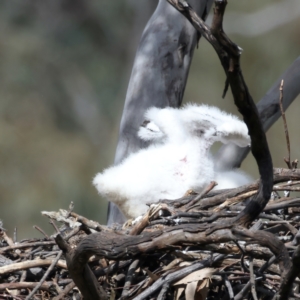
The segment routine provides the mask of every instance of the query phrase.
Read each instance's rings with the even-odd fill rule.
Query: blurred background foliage
[[[75,211],[89,218],[105,223],[107,201],[100,199],[91,183],[93,176],[113,162],[118,134],[119,124],[134,56],[143,28],[157,4],[156,0],[91,1],[77,0],[45,1],[31,0],[5,0],[0,2],[0,163],[0,216],[9,234],[17,227],[19,240],[41,235],[31,227],[36,224],[51,234],[47,219],[41,216],[40,211],[67,208],[72,200],[75,205]],[[242,61],[243,72],[255,101],[259,101],[279,76],[300,54],[300,13],[298,0],[229,1],[224,27],[234,41],[243,48]],[[203,39],[195,53],[183,102],[192,101],[210,103],[237,114],[229,92],[225,99],[221,99],[225,78],[217,57],[209,44]],[[287,155],[283,125],[281,119],[267,132],[275,167],[285,167],[282,157]],[[300,110],[298,98],[287,112],[293,158],[300,158],[300,140],[298,120]],[[254,160],[249,155],[242,168],[256,178],[257,172]]]

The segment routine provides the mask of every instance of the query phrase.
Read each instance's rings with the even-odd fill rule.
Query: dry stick
[[[30,300],[31,298],[42,285],[46,279],[47,277],[53,269],[59,260],[62,255],[63,251],[60,251],[57,256],[53,261],[51,265],[49,267],[40,281],[37,285],[25,299],[26,300]]]
[[[53,300],[58,300],[62,299],[75,287],[75,283],[72,281],[73,282],[69,283],[59,295],[53,298]]]
[[[199,200],[205,195],[213,189],[217,184],[215,181],[212,181],[205,189],[205,190],[200,193],[191,201],[186,205],[186,211],[190,210],[195,203]]]
[[[7,235],[4,231],[2,233],[1,231],[1,236],[6,242],[9,246],[7,247],[3,247],[5,248],[14,247],[15,245],[15,244],[12,239],[8,236]],[[0,253],[2,253],[5,251],[2,251]],[[2,249],[3,249],[2,247],[1,251]]]
[[[98,222],[87,219],[87,218],[77,214],[78,213],[70,212],[70,215],[75,218],[76,218],[76,220],[89,228],[93,229],[97,231],[102,231],[104,227],[100,224]]]
[[[54,220],[50,220],[49,222],[54,228],[58,234],[60,234],[60,230],[59,229],[55,223]]]
[[[287,188],[295,185],[299,185],[300,183],[300,181],[290,181],[283,183],[279,185],[275,185],[277,186],[274,185],[274,188],[277,187],[287,187]]]
[[[300,187],[273,187],[273,190],[276,191],[300,191]]]
[[[295,251],[292,258],[292,264],[290,268],[287,273],[282,280],[278,291],[273,298],[273,300],[283,300],[287,299],[292,289],[293,284],[297,276],[299,276],[300,264],[300,246],[298,246]]]
[[[249,291],[249,290],[251,286],[250,280],[242,289],[234,298],[234,300],[242,300]]]
[[[15,244],[17,241],[17,227],[15,227],[14,229],[13,240]]]
[[[202,209],[206,209],[217,205],[223,203],[227,199],[240,195],[246,192],[249,192],[253,190],[257,190],[259,186],[259,181],[242,186],[237,188],[226,190],[226,192],[214,191],[208,193],[205,198],[201,199],[201,201],[197,203],[192,207],[189,210],[196,207]],[[295,180],[300,180],[300,169],[292,169],[294,170],[279,168],[273,168],[274,176],[274,183],[278,183],[286,181]],[[175,200],[162,200],[162,202],[172,206],[177,202],[181,201],[183,199],[187,199],[185,197]],[[178,205],[181,206],[183,205]]]
[[[254,300],[258,300],[255,287],[255,277],[253,267],[253,259],[254,258],[250,257],[250,266],[249,264],[250,276],[251,292]]]
[[[280,97],[279,101],[281,113],[283,119],[285,132],[287,147],[288,152],[288,156],[287,160],[284,156],[284,161],[285,161],[289,169],[292,169],[290,158],[290,143],[288,129],[285,114],[283,107],[283,90],[284,80],[282,80],[280,86]]]
[[[8,265],[0,267],[0,275],[1,275],[14,272],[16,271],[20,271],[26,269],[34,268],[35,267],[48,266],[52,263],[52,259],[36,259],[31,261],[32,260],[21,262],[15,263]],[[66,262],[62,260],[57,262],[60,268],[62,268],[67,269]]]
[[[126,298],[128,295],[130,291],[130,286],[131,286],[134,275],[135,272],[140,262],[140,260],[139,259],[135,259],[131,264],[128,270],[128,271],[125,282],[121,297],[122,298]]]
[[[217,255],[216,255],[211,258],[201,261],[199,261],[190,266],[184,268],[169,274],[165,276],[160,277],[157,281],[153,283],[153,285],[148,288],[132,300],[143,300],[154,293],[167,283],[171,284],[172,283],[183,278],[189,274],[197,270],[199,270],[205,267],[209,267],[212,264],[224,258],[225,256],[226,255],[219,254]]]
[[[299,207],[300,205],[300,198],[294,198],[294,199],[282,201],[277,203],[271,203],[267,205],[264,209],[264,211],[267,211],[281,209],[291,207]]]
[[[238,241],[234,241],[234,242],[239,249],[241,253],[241,265],[243,269],[243,270],[245,273],[249,273],[249,269],[248,268],[245,264],[244,262],[245,252],[243,248],[239,245]]]
[[[27,274],[26,270],[23,270],[20,278],[20,282],[24,282],[26,278]]]
[[[228,291],[229,297],[230,300],[233,300],[234,298],[234,293],[231,285],[229,280],[228,279],[227,275],[225,275],[224,278],[225,285]]]
[[[262,273],[272,265],[276,260],[276,256],[274,256],[276,255],[272,256],[269,260],[265,262],[265,264],[261,266],[261,267],[258,271],[258,273]]]
[[[148,212],[142,217],[142,221],[141,219],[135,226],[133,226],[130,232],[130,235],[137,235],[141,233],[149,224],[149,214]]]
[[[157,300],[164,300],[166,298],[167,292],[169,288],[170,284],[169,286],[169,283],[165,283],[167,284],[164,284],[157,298]]]
[[[32,227],[37,230],[43,234],[46,238],[47,239],[49,240],[49,236],[39,227],[35,225]]]
[[[82,229],[79,227],[75,227],[74,229],[69,232],[68,233],[65,237],[64,235],[65,240],[67,241],[72,237],[78,234],[78,232]]]
[[[53,283],[55,287],[58,294],[62,293],[62,290],[58,283],[58,279],[59,275],[57,274],[56,274],[53,280]]]
[[[253,190],[255,191],[250,191],[240,195],[228,199],[224,202],[218,206],[213,209],[213,211],[217,212],[224,208],[225,208],[232,205],[240,202],[247,198],[248,198],[256,194],[257,194],[257,190]]]
[[[0,284],[0,291],[10,289],[18,290],[25,289],[31,289],[36,287],[38,283],[36,282],[12,282],[10,283],[4,283]],[[52,282],[44,282],[39,288],[48,292],[52,285]]]
[[[271,233],[266,231],[260,230],[253,232],[244,228],[240,228],[236,227],[232,229],[233,234],[239,238],[243,238],[247,237],[252,239],[259,243],[261,246],[265,246],[269,248],[272,252],[274,254],[275,254],[278,260],[279,267],[282,275],[285,275],[288,271],[292,265],[289,256],[289,254],[286,248],[282,242],[280,241],[278,237]]]

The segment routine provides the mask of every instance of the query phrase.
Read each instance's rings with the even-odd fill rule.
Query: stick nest
[[[274,169],[274,183],[272,198],[257,219],[251,224],[250,229],[235,227],[229,222],[245,207],[247,201],[257,193],[258,182],[232,190],[210,191],[202,195],[189,194],[180,199],[172,201],[163,201],[151,206],[148,212],[137,221],[110,228],[89,220],[74,213],[72,209],[55,212],[43,212],[44,215],[63,224],[57,235],[40,239],[26,240],[16,243],[8,236],[0,225],[0,299],[81,299],[83,294],[86,299],[238,299],[272,299],[280,294],[288,284],[285,280],[292,269],[299,268],[297,253],[300,240],[300,200],[299,196],[300,170]],[[296,278],[292,284],[291,298],[300,298],[299,287],[300,280]],[[214,224],[224,224],[216,229],[212,230]]]

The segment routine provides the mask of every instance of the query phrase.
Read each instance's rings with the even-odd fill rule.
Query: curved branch
[[[281,117],[279,103],[279,89],[281,80],[284,80],[284,91],[283,106],[285,111],[288,108],[300,93],[300,55],[277,80],[274,84],[264,96],[257,104],[258,112],[265,132]],[[241,148],[231,144],[223,145],[216,155],[214,161],[218,169],[222,170],[226,170],[239,167],[250,151],[250,148]]]
[[[71,277],[76,285],[80,290],[85,300],[106,300],[108,297],[102,286],[100,286],[95,276],[91,270],[87,263],[90,256],[85,252],[87,251],[82,252],[80,258],[74,260],[75,252],[64,240],[60,234],[58,234],[55,239],[56,243],[63,252],[66,258],[68,269]]]
[[[223,31],[222,26],[224,12],[228,1],[216,0],[212,28],[208,27],[187,2],[180,2],[176,0],[166,0],[171,4],[183,14],[184,14],[194,27],[211,43],[218,55],[225,72],[227,76],[227,80],[231,88],[235,103],[241,113],[248,128],[251,139],[251,151],[256,160],[261,178],[261,182],[258,194],[251,200],[243,211],[234,220],[233,224],[249,225],[259,214],[268,203],[271,193],[273,184],[272,161],[266,138],[258,112],[254,102],[249,92],[241,71],[239,61],[240,53],[241,49],[229,39]]]

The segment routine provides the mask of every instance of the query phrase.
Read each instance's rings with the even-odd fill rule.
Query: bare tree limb
[[[285,113],[283,106],[283,92],[284,80],[281,81],[279,92],[280,90],[280,95],[279,99],[280,109],[284,125],[285,134],[287,146],[288,154],[288,158],[285,158],[284,156],[284,160],[290,170],[292,168],[291,164],[290,155],[290,141],[289,136],[287,123]]]
[[[106,292],[104,291],[103,287],[99,285],[97,279],[87,264],[88,260],[90,256],[86,252],[82,253],[78,260],[75,256],[74,260],[74,251],[64,240],[60,234],[58,234],[55,240],[58,245],[63,252],[65,256],[67,261],[68,269],[73,280],[76,285],[80,290],[85,300],[106,300],[107,298]]]
[[[256,160],[260,174],[261,182],[258,194],[250,201],[246,207],[236,218],[233,223],[238,224],[249,225],[260,213],[269,201],[273,184],[273,176],[272,161],[265,134],[254,102],[249,92],[240,68],[239,60],[241,49],[227,37],[222,28],[223,17],[227,1],[216,0],[215,5],[213,23],[211,29],[202,20],[187,2],[179,2],[176,0],[166,0],[185,16],[193,25],[210,43],[214,48],[218,55],[227,77],[234,99],[236,105],[241,113],[248,128],[251,139],[251,151]]]
[[[265,132],[279,119],[281,115],[278,100],[278,91],[280,86],[281,80],[284,80],[285,89],[284,92],[283,107],[285,111],[300,93],[300,55],[278,79],[261,100],[257,103],[257,107],[262,124]],[[228,144],[221,147],[215,157],[215,164],[219,170],[226,169],[238,168],[249,153],[250,148],[241,148],[232,144]]]

